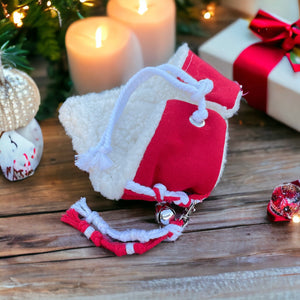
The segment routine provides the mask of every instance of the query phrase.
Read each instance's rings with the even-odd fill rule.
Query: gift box
[[[287,0],[289,1],[283,0],[242,0],[244,1],[236,0],[221,0],[221,5],[234,9],[249,15],[254,16],[259,9],[261,9],[277,15],[291,22],[299,18],[299,7],[298,0]]]
[[[246,100],[252,106],[264,111],[270,116],[295,129],[300,131],[300,120],[299,116],[300,108],[300,71],[295,73],[289,60],[289,53],[273,42],[265,44],[264,54],[260,55],[250,55],[242,60],[243,73],[244,78],[241,82],[237,75],[241,68],[237,70],[236,65],[237,60],[240,59],[242,53],[251,46],[261,44],[262,40],[249,29],[249,21],[243,19],[239,19],[199,47],[199,53],[200,57],[210,64],[229,79],[233,79],[237,81],[242,85]],[[262,66],[270,64],[270,60],[277,60],[269,74],[253,74],[254,71]],[[255,96],[264,88],[262,81],[265,81],[265,99],[257,100],[262,95]],[[279,24],[284,28],[293,28],[286,25],[285,21],[278,20]],[[264,13],[267,17],[272,19],[274,16]],[[284,47],[291,47],[294,45],[284,45]],[[265,31],[263,27],[257,31]],[[267,28],[266,33],[272,32]],[[286,44],[292,42],[287,39]],[[279,26],[274,20],[277,29]]]

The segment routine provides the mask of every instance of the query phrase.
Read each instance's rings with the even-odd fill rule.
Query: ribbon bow
[[[264,43],[273,44],[283,49],[291,64],[295,72],[300,71],[300,63],[297,63],[292,55],[296,55],[291,50],[296,46],[300,47],[300,19],[293,24],[289,24],[282,21],[278,19],[272,15],[262,10],[259,10],[255,18],[251,22],[249,26],[253,33],[261,39]]]

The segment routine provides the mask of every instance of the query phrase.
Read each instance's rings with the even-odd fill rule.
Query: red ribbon
[[[285,23],[264,11],[259,10],[256,16],[251,22],[249,27],[257,37],[258,36],[263,42],[256,43],[248,47],[243,51],[241,53],[234,63],[233,68],[233,77],[242,85],[245,92],[249,92],[246,97],[249,104],[255,108],[266,112],[267,100],[267,83],[269,74],[273,69],[282,59],[286,55],[290,61],[295,72],[300,71],[300,64],[296,64],[291,61],[290,52],[295,46],[300,46],[300,20],[292,24]]]

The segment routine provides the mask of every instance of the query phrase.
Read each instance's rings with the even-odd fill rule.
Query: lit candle
[[[107,7],[107,15],[121,22],[129,27],[134,31],[140,42],[143,54],[144,62],[145,66],[154,65],[158,65],[167,62],[174,52],[175,44],[175,21],[176,9],[174,0],[109,0]]]
[[[136,72],[143,67],[143,62],[142,55],[139,43],[135,35],[130,29],[116,21],[106,17],[90,17],[85,19],[79,20],[71,24],[67,31],[65,40],[71,77],[76,90],[80,94],[84,94],[90,92],[99,92],[106,89],[110,89],[125,83]]]

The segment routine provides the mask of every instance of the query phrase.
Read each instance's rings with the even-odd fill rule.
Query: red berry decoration
[[[296,222],[300,222],[300,181],[299,180],[289,183],[282,184],[274,188],[272,196],[267,208],[268,214],[272,221],[290,221],[292,220]]]

